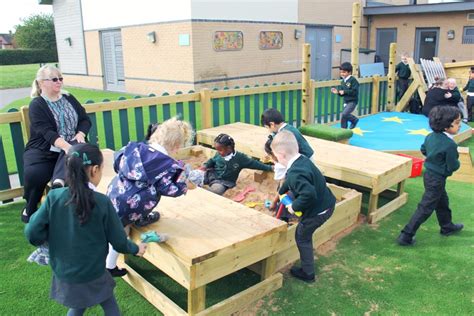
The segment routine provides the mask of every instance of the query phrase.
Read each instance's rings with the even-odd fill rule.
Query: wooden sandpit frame
[[[143,258],[187,289],[188,293],[187,311],[185,311],[149,282],[131,267],[126,264],[123,255],[119,261],[119,266],[127,269],[128,273],[123,279],[128,283],[158,309],[166,315],[229,315],[244,308],[253,302],[281,287],[283,280],[282,274],[277,272],[286,265],[295,261],[299,257],[294,238],[295,225],[289,227],[286,223],[248,207],[202,189],[189,190],[186,196],[175,198],[162,197],[159,206],[161,221],[143,228],[131,228],[130,238],[138,243],[141,232],[155,230],[170,234],[170,240],[163,244],[150,244]],[[332,218],[320,228],[314,236],[315,246],[319,245],[345,229],[355,224],[360,211],[361,194],[353,190],[330,185],[331,189],[339,200]],[[261,282],[214,305],[206,308],[205,303],[207,284],[246,267],[261,274]],[[103,149],[105,162],[102,181],[98,188],[99,192],[105,192],[108,184],[113,177],[113,151]],[[191,155],[195,156],[204,153],[208,158],[214,154],[213,150],[200,146],[195,146],[181,150],[175,158],[182,159]]]
[[[408,193],[404,192],[404,182],[411,174],[412,161],[407,158],[376,151],[319,139],[312,137],[304,136],[315,151],[314,159],[316,164],[327,178],[341,181],[344,186],[350,186],[360,190],[364,189],[369,192],[368,223],[374,223],[396,210],[406,203],[408,199]],[[201,130],[197,132],[197,140],[199,144],[213,145],[215,137],[221,133],[226,133],[233,137],[237,150],[264,161],[267,157],[263,148],[268,136],[268,130],[263,127],[239,122]],[[382,195],[391,199],[388,203],[379,207],[379,199]],[[396,190],[391,189],[396,185]]]

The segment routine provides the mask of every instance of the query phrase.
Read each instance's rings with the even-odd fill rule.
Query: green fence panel
[[[269,93],[263,93],[263,109],[264,111],[269,108]],[[269,85],[266,83],[262,86],[266,87]]]
[[[177,102],[176,105],[176,113],[178,117],[184,120],[185,118],[184,111],[184,107],[183,102]],[[181,95],[184,94],[180,91],[177,91],[176,94],[177,95]]]
[[[234,96],[233,100],[234,102],[234,122],[241,122],[241,106],[240,102],[241,98],[240,96]],[[240,87],[239,86],[235,86],[234,89],[240,89]]]
[[[337,96],[331,92],[329,94],[329,99],[328,101],[330,105],[330,122],[332,122],[335,120],[336,106],[336,98]]]
[[[170,104],[163,104],[162,107],[163,119],[164,121],[170,119],[171,117],[171,113]],[[166,92],[165,92],[161,95],[163,96],[167,96],[170,94]]]
[[[301,124],[301,113],[302,95],[301,96],[302,91],[301,90],[297,90],[296,93],[296,116],[297,126],[298,128]]]
[[[251,124],[250,123],[250,95],[245,95],[244,98],[244,103],[245,119],[245,123]],[[247,84],[244,88],[250,88]]]
[[[260,116],[260,94],[256,93],[258,94],[254,94],[254,113],[253,120],[254,120],[253,124],[259,126]],[[259,87],[259,85],[255,85],[255,87]]]
[[[292,126],[294,122],[294,92],[295,91],[291,90],[289,91],[288,92],[288,100],[289,104],[288,111],[288,120]]]
[[[2,136],[0,136],[0,190],[7,190],[11,188],[11,184],[10,182],[5,153]],[[13,201],[11,200],[7,200],[2,202],[4,202],[5,203]]]
[[[280,111],[283,116],[283,117],[287,117],[287,113],[286,108],[287,105],[286,100],[286,91],[281,91],[280,94]]]
[[[223,100],[223,104],[224,104],[223,108],[224,114],[224,124],[229,124],[231,123],[230,112],[230,98],[228,97],[224,97]],[[225,86],[223,90],[229,90],[229,88]]]
[[[104,111],[103,114],[104,129],[105,137],[105,146],[110,149],[115,150],[114,131],[113,125],[112,112],[110,111]],[[101,102],[110,102],[110,100],[109,99],[105,99]]]
[[[220,108],[219,103],[220,103],[218,98],[214,98],[213,100],[212,98],[212,111],[213,127],[219,126]],[[215,88],[211,91],[216,91],[219,89]]]
[[[120,109],[119,112],[120,129],[121,135],[121,145],[124,146],[130,141],[129,121],[128,116],[128,110],[126,109]],[[119,97],[118,100],[126,100],[126,97]]]
[[[275,92],[270,93],[272,94],[272,108],[279,110],[278,109],[278,94],[279,93]],[[273,83],[272,86],[276,86],[276,83]]]
[[[20,122],[9,123],[12,139],[13,147],[18,174],[19,176],[20,184],[23,185],[24,176],[23,161],[23,156],[25,145],[23,139],[22,127]],[[10,112],[18,112],[18,110],[13,108],[7,111]]]
[[[89,113],[87,114],[91,122],[91,127],[88,134],[88,139],[89,143],[96,145],[98,145],[98,134],[97,123],[96,114],[94,113]],[[95,102],[92,100],[88,100],[85,102],[86,106]]]
[[[324,104],[324,109],[323,113],[324,123],[328,123],[329,111],[329,99],[330,89],[329,87],[325,87],[323,90],[324,92],[324,96],[323,100]]]
[[[157,107],[156,105],[151,105],[148,107],[149,113],[150,123],[156,123],[158,122],[158,118]],[[151,93],[147,96],[150,97],[156,97],[156,95],[152,93]]]
[[[145,127],[143,113],[143,107],[135,107],[134,109],[136,128],[136,133],[137,141],[141,141],[144,140],[145,136],[144,131],[145,131]],[[135,96],[134,99],[140,99],[141,97],[139,96]]]
[[[190,101],[188,102],[189,116],[189,121],[192,125],[194,130],[197,130],[197,125],[196,106],[196,102],[194,101]],[[187,92],[190,94],[196,92],[193,90],[191,90]]]

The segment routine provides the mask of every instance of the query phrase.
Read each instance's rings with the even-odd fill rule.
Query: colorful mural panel
[[[240,31],[217,31],[214,35],[213,47],[215,51],[230,51],[241,50],[243,47],[243,33]]]
[[[262,31],[261,33],[260,31],[259,42],[259,48],[262,49],[281,49],[283,46],[283,33],[278,31]]]

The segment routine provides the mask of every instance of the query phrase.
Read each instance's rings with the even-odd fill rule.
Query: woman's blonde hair
[[[40,68],[37,72],[36,77],[33,81],[32,85],[32,89],[30,95],[33,98],[40,96],[42,92],[39,82],[40,80],[49,79],[50,79],[51,75],[56,73],[58,77],[62,77],[62,74],[60,70],[56,67],[52,65],[45,65]],[[61,93],[66,94],[68,94],[66,90],[61,90]]]
[[[151,136],[149,142],[151,144],[158,144],[162,146],[169,152],[179,148],[186,147],[191,145],[194,138],[194,132],[190,123],[180,120],[176,117],[172,117],[174,118],[169,119],[158,125],[157,129]]]

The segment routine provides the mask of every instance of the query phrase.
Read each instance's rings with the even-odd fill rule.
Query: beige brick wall
[[[372,20],[371,33],[371,48],[376,48],[376,28],[397,28],[397,41],[399,53],[406,51],[413,57],[415,49],[416,28],[439,28],[439,33],[440,37],[438,47],[438,57],[444,62],[450,62],[453,60],[460,61],[469,60],[474,58],[473,45],[466,44],[462,44],[463,26],[474,26],[474,21],[467,21],[467,12],[462,13],[424,14],[394,15],[374,16]],[[455,39],[451,40],[447,40],[447,30],[455,30]],[[399,60],[399,55],[396,59]]]
[[[352,23],[352,6],[355,1],[353,0],[300,0],[298,9],[299,13],[299,17],[298,22],[303,23],[319,24],[338,25],[346,25],[350,26]],[[361,26],[367,26],[366,20],[362,15]],[[362,11],[362,4],[361,9]]]
[[[84,33],[85,41],[86,54],[88,73],[90,75],[97,75],[102,76],[101,50],[100,45],[100,35],[98,31],[90,31]]]
[[[160,95],[165,92],[167,92],[172,95],[179,91],[186,93],[190,90],[194,90],[194,85],[192,84],[173,83],[163,82],[159,82],[140,80],[126,80],[126,88],[127,92],[144,95],[148,95],[152,93],[156,95]]]
[[[241,76],[249,76],[300,70],[302,49],[304,42],[304,27],[300,25],[258,23],[227,23],[205,22],[194,22],[193,27],[193,36],[195,81],[210,80],[220,78],[233,78]],[[239,51],[224,51],[216,52],[213,47],[213,36],[216,31],[243,31],[243,49]],[[294,80],[295,74],[285,74],[287,75],[253,77],[241,80],[228,80],[205,85],[212,86],[259,84],[277,82]],[[283,31],[283,47],[279,49],[259,50],[259,35],[261,31]],[[295,29],[301,30],[302,36],[298,41],[294,37]]]
[[[89,89],[103,90],[103,81],[101,77],[86,76],[68,75],[63,75],[64,79],[64,84],[67,86],[77,87]]]

